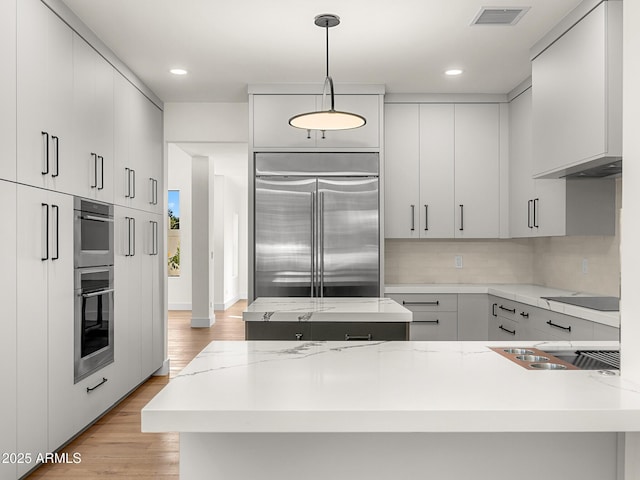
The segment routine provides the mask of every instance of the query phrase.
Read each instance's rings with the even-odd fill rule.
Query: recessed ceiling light
[[[459,69],[450,69],[445,71],[445,74],[449,76],[454,76],[461,75],[463,72],[463,70]]]
[[[187,70],[179,68],[174,68],[170,70],[170,74],[171,73],[175,75],[185,75],[188,73]]]

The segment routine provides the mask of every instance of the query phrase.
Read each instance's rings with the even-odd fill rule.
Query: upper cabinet
[[[0,71],[0,110],[0,179],[16,181],[16,0],[3,0],[0,4],[0,56],[3,60],[3,67]]]
[[[113,197],[114,81],[114,70],[92,47],[75,33],[73,39],[73,161],[73,168],[77,171],[80,182],[75,193],[84,196],[112,203]]]
[[[386,104],[385,109],[385,238],[498,238],[501,234],[500,213],[502,209],[500,154],[500,105],[488,104]]]
[[[576,178],[566,179],[533,179],[532,133],[532,89],[529,88],[511,101],[509,108],[509,123],[510,139],[509,143],[510,225],[510,237],[531,237],[577,235],[615,235],[615,182],[611,179]]]
[[[379,145],[380,96],[372,94],[362,95],[335,95],[335,110],[354,112],[366,117],[366,124],[362,127],[350,130],[318,132],[303,130],[290,126],[288,122],[291,117],[299,114],[328,108],[326,104],[330,99],[326,96],[324,108],[322,95],[310,95],[254,94],[252,111],[253,149],[271,149],[284,148],[321,150],[326,149],[377,149]]]
[[[606,164],[612,160],[621,158],[622,152],[622,1],[604,1],[582,18],[533,59],[532,65],[533,97],[533,140],[534,176],[556,178],[588,168]]]
[[[72,191],[81,179],[73,164],[72,144],[73,64],[73,32],[39,0],[19,0],[17,8],[17,179],[20,183],[62,191]]]

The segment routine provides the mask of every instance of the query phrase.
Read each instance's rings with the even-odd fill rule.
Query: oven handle
[[[114,292],[114,291],[113,287],[112,289],[107,289],[89,293],[83,293],[80,295],[84,298],[89,298],[103,295]]]
[[[109,222],[113,223],[113,218],[109,217],[103,217],[91,215],[80,215],[79,218],[85,220],[89,220],[105,222]]]

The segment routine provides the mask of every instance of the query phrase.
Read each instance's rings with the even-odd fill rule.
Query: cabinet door
[[[454,238],[454,106],[442,104],[425,104],[420,106],[420,139],[419,143],[420,155],[420,190],[419,219],[420,237],[427,238]]]
[[[458,340],[457,331],[458,329],[457,312],[414,312],[413,317],[413,322],[409,324],[410,336],[410,340],[427,341],[454,341]]]
[[[497,316],[489,318],[489,330],[488,335],[489,341],[515,341],[523,339],[521,334],[518,330],[518,324],[514,321]]]
[[[18,240],[17,245],[17,273],[16,278],[18,311],[17,334],[17,376],[20,380],[17,384],[17,403],[21,406],[17,410],[17,452],[31,453],[34,457],[40,452],[48,452],[47,417],[48,380],[47,376],[48,318],[48,269],[52,252],[50,242],[51,210],[47,191],[18,184],[17,195],[17,213],[16,232]],[[18,466],[18,474],[22,475],[33,466],[22,464]]]
[[[74,384],[74,310],[75,306],[74,273],[74,220],[73,197],[63,194],[48,192],[48,202],[50,206],[50,259],[48,263],[48,352],[47,371],[49,391],[48,402],[49,409],[48,436],[48,451],[54,451],[80,430],[84,425],[78,425],[77,413],[69,401],[69,394]]]
[[[420,161],[419,140],[420,136],[419,127],[419,106],[414,104],[388,104],[385,108],[385,200],[384,221],[386,238],[419,238],[419,213],[420,209],[419,178]]]
[[[482,341],[487,339],[488,318],[486,314],[489,307],[489,302],[487,294],[457,294],[458,306],[458,334],[457,339],[460,341]]]
[[[113,203],[113,170],[114,102],[113,71],[110,65],[88,44],[80,36],[73,34],[73,62],[74,82],[73,95],[74,147],[73,151],[76,177],[74,193],[80,195]]]
[[[3,60],[3,67],[0,71],[0,110],[0,179],[16,181],[16,0],[4,0],[0,5],[0,56]]]
[[[344,111],[358,114],[366,118],[366,125],[355,129],[336,131],[316,132],[316,147],[321,148],[374,148],[379,146],[379,95],[335,95],[335,109],[338,111]],[[316,98],[316,110],[323,110],[328,108],[328,103],[323,108],[321,95]],[[325,102],[331,102],[327,94]]]
[[[162,328],[161,313],[159,302],[160,294],[160,275],[159,271],[160,245],[160,240],[159,236],[161,231],[160,216],[148,213],[140,216],[140,223],[139,227],[142,238],[140,254],[141,274],[141,293],[140,297],[141,311],[140,318],[141,342],[140,346],[141,368],[141,374],[143,379],[149,376],[160,367],[163,359],[158,362],[158,358],[163,355],[158,355],[158,350],[163,348],[163,334],[158,328]]]
[[[605,93],[607,79],[606,64],[606,5],[604,1],[532,61],[532,77],[535,88],[533,99],[534,174],[540,174],[579,163],[583,160],[602,155],[606,152],[607,140],[607,105]]]
[[[253,143],[254,147],[315,147],[315,133],[290,126],[288,122],[291,117],[303,113],[316,111],[316,95],[253,95]]]
[[[164,196],[163,189],[162,175],[163,169],[163,159],[162,144],[163,134],[162,111],[148,99],[144,98],[143,137],[144,141],[143,148],[142,165],[140,165],[141,178],[140,185],[145,210],[156,213],[162,213],[163,205],[162,197]]]
[[[72,31],[39,0],[25,0],[18,2],[17,17],[18,21],[17,36],[17,178],[20,183],[65,191],[73,186],[75,176],[72,154],[72,130],[71,113],[73,76]]]
[[[16,415],[17,407],[15,386],[16,382],[16,330],[17,326],[16,253],[17,243],[16,228],[16,184],[0,180],[0,202],[3,206],[3,230],[0,236],[0,251],[4,252],[2,267],[3,272],[0,278],[0,304],[3,308],[2,319],[0,323],[0,376],[3,380],[5,387],[0,399],[0,452],[18,452],[16,445]],[[12,479],[17,477],[16,464],[0,463],[0,478]]]
[[[535,196],[533,200],[533,212],[532,214],[534,230],[537,236],[563,236],[567,234],[567,210],[566,179],[539,179],[535,181]]]
[[[456,104],[455,112],[455,238],[498,238],[500,234],[500,169],[499,146],[499,104]]]

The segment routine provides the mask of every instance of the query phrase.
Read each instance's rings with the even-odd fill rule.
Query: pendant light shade
[[[329,54],[328,29],[337,25],[340,23],[339,17],[332,14],[324,14],[316,16],[314,22],[317,26],[325,28],[326,32],[326,76],[323,91],[322,110],[318,111],[303,113],[292,117],[289,121],[290,125],[297,128],[311,130],[343,130],[357,128],[366,124],[366,120],[363,116],[353,113],[335,110],[335,99],[333,81],[329,74]],[[327,94],[327,89],[329,89],[330,101],[330,108],[325,109],[325,101]]]

